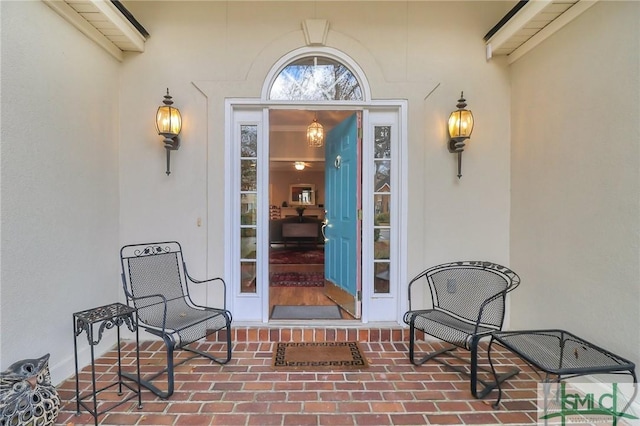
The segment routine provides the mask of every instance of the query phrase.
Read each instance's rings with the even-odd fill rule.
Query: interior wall
[[[475,258],[509,264],[509,122],[509,82],[506,63],[500,60],[486,62],[483,36],[508,9],[508,2],[372,2],[131,2],[126,5],[151,34],[142,55],[129,55],[123,69],[121,114],[122,126],[121,163],[121,242],[143,239],[176,238],[189,243],[189,260],[199,272],[210,275],[224,274],[224,212],[225,166],[224,162],[225,98],[260,98],[262,87],[271,67],[290,51],[306,46],[301,24],[308,18],[327,19],[330,25],[325,44],[352,57],[365,72],[375,99],[406,99],[408,103],[408,153],[398,161],[408,170],[408,211],[398,212],[409,231],[405,249],[409,276],[436,262]],[[164,173],[164,150],[153,126],[153,116],[165,88],[169,86],[185,122],[182,148],[172,156],[173,173],[168,178]],[[464,154],[462,179],[456,178],[456,157],[447,151],[446,121],[463,89],[476,118],[476,128]],[[200,229],[196,224],[198,217],[205,218]],[[451,26],[451,16],[455,16],[456,24]]]
[[[324,204],[324,171],[302,170],[304,171],[272,171],[270,174],[270,185],[272,185],[272,204],[280,207],[285,200],[289,204],[289,190],[291,184],[305,183],[315,185],[316,190],[315,197],[315,205]]]
[[[640,360],[640,195],[640,73],[640,2],[599,2],[582,15],[512,65],[512,205],[511,252],[512,266],[523,275],[522,285],[512,295],[512,328],[564,328],[639,364]]]
[[[38,357],[49,353],[53,381],[57,383],[74,373],[72,313],[118,301],[120,292],[118,254],[118,121],[119,63],[58,15],[43,2],[2,1],[0,5],[2,62],[1,97],[1,172],[2,218],[1,225],[0,370],[21,359]],[[88,345],[84,333],[79,339],[81,363],[88,361]],[[113,343],[112,334],[106,334],[104,340],[110,347]]]

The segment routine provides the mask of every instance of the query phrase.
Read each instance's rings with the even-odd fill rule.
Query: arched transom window
[[[275,79],[270,91],[269,98],[275,100],[334,101],[338,100],[351,101],[360,101],[364,99],[360,83],[353,72],[346,66],[330,58],[315,56],[308,56],[294,61],[285,66]]]

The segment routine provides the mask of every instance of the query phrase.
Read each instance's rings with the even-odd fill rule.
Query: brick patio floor
[[[199,357],[176,368],[175,394],[167,400],[162,400],[143,388],[142,396],[143,408],[138,409],[136,398],[98,417],[101,425],[391,425],[459,424],[478,425],[511,424],[519,425],[536,424],[536,388],[539,377],[516,357],[502,350],[496,351],[494,359],[502,372],[516,364],[522,371],[505,384],[501,406],[497,411],[491,406],[497,393],[493,392],[483,400],[474,399],[470,392],[468,379],[432,361],[420,367],[413,366],[408,359],[407,331],[399,329],[299,328],[239,328],[234,329],[233,358],[227,365],[220,365]],[[276,341],[345,341],[358,340],[369,362],[369,368],[356,371],[311,372],[303,371],[275,371],[271,366],[272,351]],[[67,425],[93,424],[93,417],[85,411],[76,416],[75,381],[73,376],[58,387],[63,407],[56,424]],[[164,347],[160,341],[145,341],[140,343],[142,374],[159,370],[164,363]],[[96,361],[98,387],[113,382],[117,371],[117,353],[115,348]],[[123,342],[123,362],[127,371],[133,371],[134,347],[133,342]],[[91,376],[89,366],[79,373],[81,392],[89,391]],[[221,343],[214,341],[203,341],[198,348],[214,351],[221,349]],[[99,401],[121,400],[113,389],[100,394]],[[439,343],[420,343],[425,351],[440,347]],[[481,363],[486,365],[486,347],[481,352]],[[187,355],[182,351],[176,351],[176,357]]]

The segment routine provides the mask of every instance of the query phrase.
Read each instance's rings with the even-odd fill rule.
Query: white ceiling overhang
[[[596,3],[599,0],[520,0],[516,5],[485,37],[487,59],[497,56],[507,56],[510,64],[515,61]],[[143,52],[146,39],[149,35],[146,31],[124,7],[119,0],[42,0],[65,19],[120,61],[122,61],[124,51]]]
[[[144,44],[149,34],[134,18],[119,1],[101,0],[41,0],[84,34],[120,61],[123,61],[123,52],[127,51],[144,52]]]
[[[521,0],[516,5],[485,37],[487,59],[497,56],[508,56],[508,62],[512,63],[595,4],[599,0]]]

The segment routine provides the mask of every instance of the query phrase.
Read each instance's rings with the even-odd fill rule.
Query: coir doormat
[[[283,343],[277,343],[274,352],[272,365],[274,369],[284,369],[314,371],[335,370],[355,370],[367,368],[368,364],[357,342],[287,342]]]
[[[270,286],[275,287],[324,287],[324,272],[275,272],[270,274]]]

